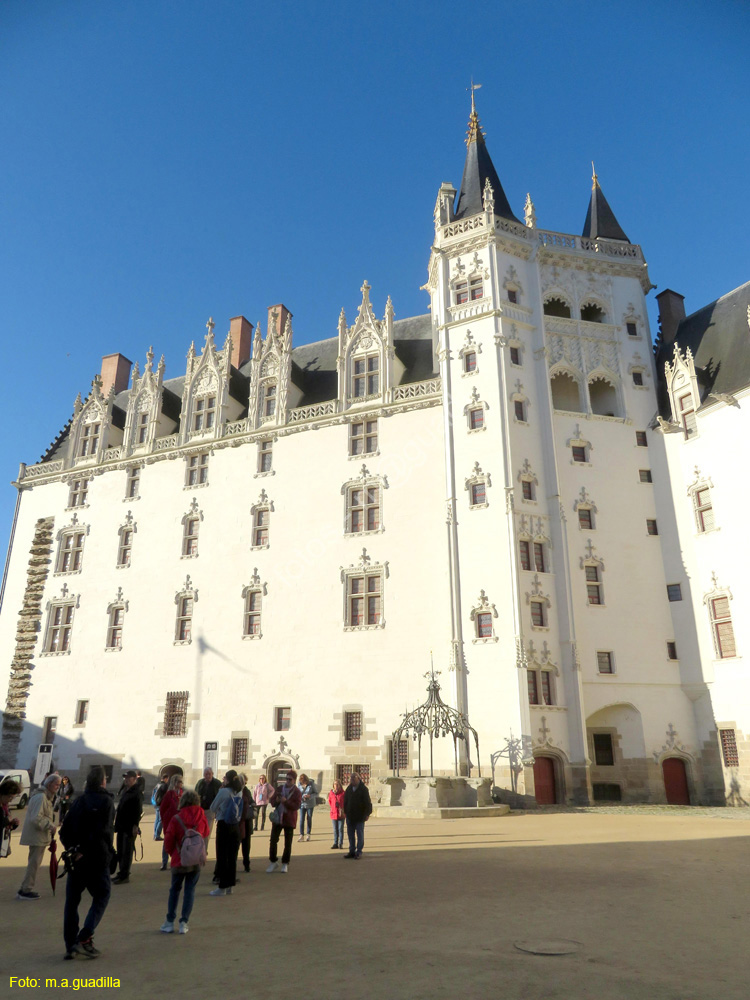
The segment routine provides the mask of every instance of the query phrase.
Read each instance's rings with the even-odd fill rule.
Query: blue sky
[[[120,352],[141,363],[150,344],[167,358],[167,378],[182,374],[189,342],[201,343],[209,314],[223,337],[234,314],[265,320],[266,306],[283,301],[294,314],[295,343],[333,336],[341,306],[354,315],[366,277],[379,313],[390,293],[398,318],[423,313],[434,200],[441,181],[461,182],[470,77],[482,84],[477,103],[492,157],[517,216],[530,190],[541,228],[580,233],[588,204],[592,157],[606,196],[630,239],[643,245],[653,283],[683,292],[689,312],[748,280],[750,5],[743,0],[619,2],[337,2],[224,2],[4,0],[0,7],[0,138],[3,178],[0,212],[0,296],[6,360],[2,385],[7,419],[0,424],[0,547],[5,548],[12,517],[18,461],[34,463],[68,418],[77,392],[85,393],[104,353]]]

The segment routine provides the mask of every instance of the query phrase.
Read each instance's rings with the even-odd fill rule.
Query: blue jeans
[[[184,872],[172,868],[172,880],[168,900],[167,922],[174,922],[176,915],[180,892],[184,883],[184,893],[180,923],[187,923],[189,919],[193,906],[196,886],[200,876],[200,869],[190,872]]]
[[[364,822],[353,823],[347,818],[346,823],[349,845],[349,852],[358,856],[362,854],[364,843]],[[355,835],[356,837],[356,849],[355,846]]]
[[[160,813],[157,806],[155,814],[154,831],[154,840],[158,839],[162,832],[162,825]]]
[[[343,847],[344,833],[344,818],[340,819],[336,819],[332,820],[334,840],[334,845],[336,846]]]
[[[305,829],[305,817],[307,817],[307,833],[310,834],[312,827],[312,817],[313,809],[311,809],[300,807],[300,835],[304,835]]]
[[[70,951],[78,941],[91,939],[109,903],[111,891],[109,867],[90,869],[84,866],[75,868],[67,877],[65,906],[64,911],[64,935],[66,950]],[[85,920],[83,928],[79,933],[79,917],[78,910],[84,889],[92,895],[92,903]]]

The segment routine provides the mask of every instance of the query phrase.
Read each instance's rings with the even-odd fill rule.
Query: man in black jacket
[[[208,849],[209,842],[214,821],[215,815],[211,810],[211,806],[218,793],[222,786],[220,780],[214,777],[213,769],[208,767],[204,769],[203,778],[198,781],[195,787],[195,791],[199,795],[201,808],[203,809],[208,826],[209,834],[205,841],[206,849]]]
[[[117,855],[119,866],[118,874],[113,880],[113,884],[123,884],[129,882],[129,876],[134,850],[135,839],[139,832],[139,825],[142,814],[142,795],[137,781],[138,777],[136,770],[128,770],[123,777],[125,788],[120,799],[117,810],[114,827],[117,838]]]
[[[77,956],[89,959],[97,957],[100,953],[93,945],[93,935],[107,907],[111,893],[110,864],[113,854],[113,831],[114,809],[113,797],[106,789],[106,775],[103,767],[94,765],[89,773],[83,794],[76,799],[67,814],[60,830],[60,838],[66,849],[73,852],[73,867],[67,878],[64,918],[65,958],[72,959]],[[84,889],[92,895],[92,904],[80,931],[78,910]]]
[[[364,844],[364,826],[372,811],[372,806],[369,791],[358,772],[353,771],[350,777],[349,783],[344,796],[344,807],[349,845],[349,853],[343,856],[350,859],[360,859]]]

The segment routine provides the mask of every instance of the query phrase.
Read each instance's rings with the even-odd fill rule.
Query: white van
[[[31,785],[28,772],[19,768],[18,770],[0,770],[0,784],[7,778],[16,782],[21,786],[21,790],[19,794],[10,800],[9,807],[15,807],[22,810],[27,804],[29,798]]]

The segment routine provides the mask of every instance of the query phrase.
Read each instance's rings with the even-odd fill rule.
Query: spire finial
[[[596,187],[598,183],[598,178],[595,169],[594,162],[592,159],[592,188]]]
[[[483,139],[485,134],[480,125],[476,110],[474,93],[476,89],[481,89],[482,84],[474,84],[472,77],[471,85],[469,89],[471,92],[471,110],[466,141],[467,147],[470,143]]]

